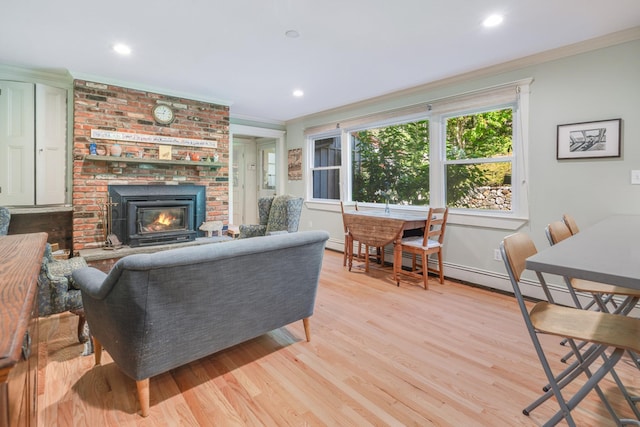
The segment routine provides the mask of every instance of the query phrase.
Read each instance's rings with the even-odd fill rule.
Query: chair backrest
[[[346,224],[344,220],[344,215],[346,211],[350,211],[353,210],[357,211],[358,207],[357,202],[355,203],[346,203],[342,201],[340,201],[341,213],[342,215],[344,232],[346,233],[348,231],[347,228]]]
[[[258,199],[258,204],[259,224],[266,226],[268,222],[270,212],[272,203],[275,197],[276,196],[270,197],[263,197]]]
[[[545,232],[550,244],[554,245],[572,236],[572,234],[568,226],[562,221],[555,221],[547,225]]]
[[[572,216],[567,214],[563,214],[563,222],[566,224],[570,231],[572,235],[577,233],[579,232],[579,228],[575,220]]]
[[[505,266],[510,278],[515,279],[516,282],[519,282],[522,274],[526,267],[526,259],[531,256],[536,254],[537,252],[535,245],[529,236],[523,233],[515,233],[504,238],[500,246]],[[517,283],[513,286],[518,286]]]
[[[448,207],[441,208],[430,208],[429,211],[424,233],[423,246],[427,247],[430,240],[431,241],[435,241],[442,245],[444,240],[444,236],[448,214]]]
[[[3,207],[0,207],[0,235],[7,235],[11,217],[10,212],[7,208]]]
[[[303,198],[296,198],[289,195],[281,195],[275,197],[272,202],[266,226],[266,233],[268,234],[275,231],[286,231],[290,233],[298,231],[300,217],[302,209]]]

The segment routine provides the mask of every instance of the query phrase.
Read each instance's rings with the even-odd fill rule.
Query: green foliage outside
[[[352,194],[353,200],[358,201],[412,205],[427,205],[429,200],[429,124],[427,120],[356,132],[354,134],[355,145],[353,153],[353,181]]]
[[[425,120],[410,123],[354,132],[353,157],[353,200],[367,202],[409,205],[425,205],[429,203],[429,122]],[[446,125],[447,145],[447,160],[462,160],[496,158],[510,155],[512,148],[512,109],[499,110],[449,118]],[[448,165],[446,171],[447,205],[454,206],[478,186],[502,186],[511,172],[511,163],[484,163]]]

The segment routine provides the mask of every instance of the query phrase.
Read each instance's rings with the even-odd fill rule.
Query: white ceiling
[[[232,116],[277,121],[283,121],[419,85],[640,25],[640,0],[632,0],[225,0],[110,0],[106,2],[79,0],[5,0],[0,9],[0,64],[49,70],[67,70],[76,78],[88,79],[229,104]],[[502,13],[505,17],[503,25],[492,29],[484,29],[480,23],[490,13]],[[119,57],[110,50],[117,41],[129,44],[134,51],[127,57]],[[298,31],[300,38],[287,38],[284,33],[292,28]],[[305,90],[304,98],[294,98],[291,92],[297,88]]]

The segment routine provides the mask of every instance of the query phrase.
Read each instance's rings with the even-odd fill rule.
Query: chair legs
[[[399,256],[396,256],[397,260],[394,260],[394,279],[399,287],[399,279],[397,275],[399,273],[405,274],[417,278],[421,276],[423,280],[423,285],[425,290],[428,290],[428,281],[429,271],[438,275],[440,284],[444,284],[443,260],[442,259],[441,252],[434,252],[438,259],[438,269],[430,268],[428,264],[429,258],[429,254],[423,252],[420,254],[421,258],[421,265],[417,263],[417,253],[412,253],[412,267],[411,272],[406,272],[402,271],[402,252]],[[397,269],[397,273],[395,264],[399,262]]]

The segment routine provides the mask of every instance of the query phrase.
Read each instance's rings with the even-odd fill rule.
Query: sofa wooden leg
[[[95,365],[100,365],[101,363],[102,344],[94,337],[92,337],[94,348]]]
[[[303,321],[304,329],[307,342],[310,342],[310,333],[309,318],[304,318]]]
[[[149,405],[150,407],[149,398],[149,378],[137,381],[136,382],[138,393],[138,397],[140,402],[141,410],[141,415],[146,418],[149,414]]]

